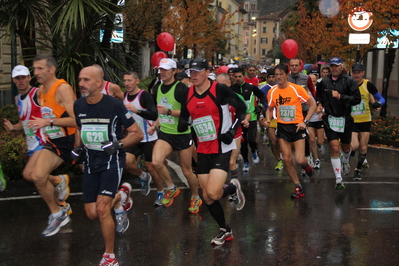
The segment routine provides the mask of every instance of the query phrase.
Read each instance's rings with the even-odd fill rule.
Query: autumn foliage
[[[326,60],[331,57],[338,55],[347,61],[354,61],[356,58],[356,53],[357,45],[349,44],[348,41],[349,33],[370,33],[371,37],[371,41],[369,45],[360,45],[360,51],[361,57],[376,44],[379,32],[389,29],[399,29],[399,0],[354,0],[350,1],[344,0],[324,0],[320,1],[314,0],[299,0],[294,10],[283,24],[282,29],[286,36],[297,41],[299,48],[298,56],[307,62],[317,62],[318,56]],[[362,5],[362,8],[373,13],[373,23],[370,28],[362,32],[357,32],[350,28],[348,24],[348,16],[354,8]],[[332,7],[334,1],[339,3],[339,11],[337,15],[329,17],[322,14],[319,9],[319,5],[326,4]],[[391,40],[395,37],[390,36]]]
[[[214,5],[214,0],[143,0],[141,1],[131,1],[125,10],[127,30],[132,39],[141,40],[141,45],[155,40],[157,34],[164,32],[168,32],[174,37],[176,44],[176,57],[180,58],[184,58],[188,49],[192,49],[194,56],[201,56],[210,59],[215,52],[222,52],[225,48],[228,38],[227,31],[227,26],[243,22],[239,21],[232,21],[231,19],[237,10],[231,13],[225,13],[221,18],[217,16],[217,9]]]

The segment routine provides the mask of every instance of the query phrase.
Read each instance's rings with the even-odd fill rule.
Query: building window
[[[266,33],[266,27],[263,27],[262,32],[265,33]]]
[[[266,38],[261,38],[261,43],[267,43]]]
[[[246,35],[247,36],[249,36],[249,32],[247,30]]]
[[[266,54],[266,49],[262,49],[262,56],[265,56]]]
[[[256,48],[254,48],[254,54],[256,54]]]
[[[256,39],[254,39],[254,45],[256,45]]]

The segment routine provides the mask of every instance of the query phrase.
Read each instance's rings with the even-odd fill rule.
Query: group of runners
[[[332,166],[336,177],[336,190],[345,188],[342,176],[349,174],[349,158],[358,149],[358,163],[354,173],[354,180],[361,180],[361,169],[365,165],[371,123],[370,102],[372,108],[378,109],[385,101],[373,84],[364,79],[364,67],[356,63],[352,68],[353,78],[343,74],[343,60],[334,56],[329,62],[331,73],[317,81],[316,76],[299,74],[299,59],[291,59],[288,65],[280,64],[258,79],[255,75],[255,67],[229,69],[227,73],[219,73],[215,78],[207,60],[201,57],[192,60],[187,71],[179,74],[175,60],[167,58],[161,60],[158,68],[160,81],[152,89],[152,94],[139,88],[140,79],[137,73],[132,71],[125,73],[123,77],[125,92],[117,85],[104,80],[104,72],[98,64],[81,69],[78,80],[81,98],[77,99],[73,88],[65,81],[56,77],[56,60],[48,55],[39,55],[34,59],[33,72],[40,86],[36,88],[30,85],[31,77],[29,69],[21,65],[16,66],[11,73],[19,92],[15,99],[20,119],[20,123],[12,124],[6,118],[3,125],[8,131],[23,130],[27,141],[29,160],[23,171],[23,177],[34,184],[50,210],[48,225],[42,233],[44,237],[52,236],[70,221],[72,209],[66,201],[70,192],[68,174],[55,176],[51,174],[61,163],[66,162],[82,165],[83,175],[83,197],[86,214],[90,219],[99,219],[105,246],[105,251],[99,265],[119,265],[114,253],[115,231],[123,234],[129,227],[128,211],[132,208],[131,185],[128,181],[121,184],[123,169],[139,177],[143,196],[149,195],[152,181],[156,187],[155,206],[171,206],[174,200],[180,193],[167,168],[166,158],[174,151],[178,153],[181,168],[191,190],[191,197],[188,207],[189,214],[197,214],[203,202],[221,229],[211,243],[217,245],[233,239],[233,233],[225,218],[220,198],[227,197],[235,203],[236,210],[241,210],[245,204],[245,197],[242,191],[236,161],[240,155],[243,160],[243,172],[249,172],[249,154],[254,164],[259,163],[257,136],[258,124],[266,129],[271,146],[271,150],[277,161],[276,170],[286,169],[294,185],[293,199],[305,196],[292,157],[308,176],[312,176],[321,165],[316,151],[323,151],[324,131],[330,145]],[[189,88],[180,80],[190,78]],[[139,165],[142,158],[144,162],[146,172]],[[315,161],[305,158],[311,153]],[[196,166],[193,172],[193,161]]]

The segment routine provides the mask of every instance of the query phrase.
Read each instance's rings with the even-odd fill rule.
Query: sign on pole
[[[370,42],[370,34],[368,33],[350,33],[349,36],[349,44],[369,44]]]
[[[349,26],[354,30],[357,31],[363,31],[367,29],[372,25],[373,21],[371,17],[372,17],[372,12],[368,11],[366,11],[361,7],[357,7],[353,9],[351,14],[349,14],[348,19]]]

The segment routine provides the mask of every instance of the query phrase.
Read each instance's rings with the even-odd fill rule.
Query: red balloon
[[[286,39],[282,44],[282,48],[281,48],[283,53],[287,58],[291,59],[295,57],[297,57],[296,56],[298,52],[298,47],[297,43],[294,40],[290,39]]]
[[[169,33],[165,32],[161,33],[160,33],[157,38],[157,44],[162,50],[167,51],[173,51],[174,47],[174,40],[173,36]]]
[[[217,72],[217,76],[218,75],[221,73],[228,73],[229,67],[227,66],[220,66]]]
[[[151,59],[151,63],[153,66],[154,67],[158,67],[159,65],[159,63],[162,58],[167,58],[168,56],[163,52],[157,51],[159,52],[155,52],[152,56]]]

